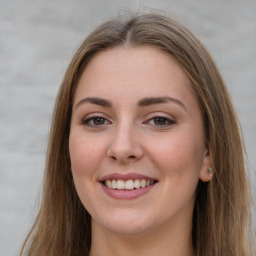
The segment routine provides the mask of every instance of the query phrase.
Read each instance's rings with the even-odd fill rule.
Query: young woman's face
[[[91,60],[82,75],[75,93],[69,142],[70,155],[74,181],[77,192],[84,206],[91,215],[93,228],[112,231],[122,234],[131,234],[156,231],[158,229],[168,229],[174,227],[190,229],[195,197],[195,192],[199,179],[206,181],[211,180],[207,170],[210,165],[209,155],[206,146],[202,117],[197,100],[191,89],[190,83],[185,74],[173,58],[157,49],[145,46],[130,48],[118,47],[101,52]]]

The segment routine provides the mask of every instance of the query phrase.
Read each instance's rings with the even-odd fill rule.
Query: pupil
[[[166,120],[165,119],[161,117],[157,117],[156,119],[155,117],[155,124],[160,125],[164,125]]]
[[[100,125],[104,124],[104,119],[99,117],[98,117],[94,119],[94,124],[96,125]]]

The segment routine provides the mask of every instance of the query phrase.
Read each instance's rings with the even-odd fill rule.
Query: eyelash
[[[96,128],[111,124],[111,120],[110,122],[107,118],[100,116],[102,115],[94,115],[83,119],[81,122],[81,125],[86,125],[84,126],[92,127]],[[143,124],[147,124],[153,126],[155,126],[159,128],[165,128],[174,124],[177,122],[169,118],[159,115],[156,116],[154,116],[146,120]],[[160,124],[156,124],[157,121],[163,122],[165,123]],[[103,123],[100,123],[96,124],[97,121],[101,121]],[[152,121],[155,123],[150,123]]]
[[[172,125],[176,123],[177,122],[169,118],[162,116],[159,115],[152,117],[146,121],[142,123],[147,124],[154,126],[161,127],[167,127]],[[155,124],[150,124],[150,121],[152,121],[156,122],[157,118],[159,122],[160,121],[164,122],[164,124],[159,124],[153,123]]]
[[[106,125],[105,121],[106,123],[106,120],[108,125],[109,123],[110,124],[112,123],[105,118],[100,115],[93,115],[91,116],[90,116],[86,118],[83,119],[81,123],[83,125],[91,127],[99,127],[105,125]],[[104,122],[104,123],[105,124],[95,124],[95,121],[98,119],[99,122],[99,119]],[[93,124],[91,123],[92,121],[93,123]]]

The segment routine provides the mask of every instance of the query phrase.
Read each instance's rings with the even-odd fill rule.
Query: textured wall
[[[136,10],[138,6],[140,10],[155,8],[163,10],[181,21],[197,34],[211,52],[221,70],[229,89],[244,129],[245,139],[251,164],[251,176],[253,187],[254,198],[256,198],[256,178],[255,174],[256,162],[256,18],[256,0],[236,0],[217,0],[208,1],[198,0],[164,0],[146,1],[106,0],[76,0],[72,1],[62,0],[0,0],[0,121],[0,249],[0,256],[12,256],[16,255],[35,213],[43,175],[45,151],[52,110],[55,96],[67,65],[76,48],[87,34],[98,24],[108,17],[118,14],[123,10]]]

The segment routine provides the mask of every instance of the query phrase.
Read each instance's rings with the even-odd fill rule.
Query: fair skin
[[[157,49],[147,46],[138,47],[117,47],[98,53],[88,64],[79,81],[74,100],[69,141],[69,147],[74,181],[77,192],[83,204],[92,217],[92,243],[90,256],[128,255],[166,255],[185,256],[194,255],[192,244],[192,218],[195,196],[195,192],[199,179],[207,183],[211,178],[207,170],[210,165],[210,157],[206,144],[202,117],[197,100],[192,92],[190,83],[185,74],[173,58]],[[127,185],[125,180],[130,180],[134,186],[137,178],[142,187],[138,188],[119,187],[117,190],[112,180],[119,180]],[[149,181],[148,186],[142,185],[144,179]]]

